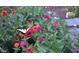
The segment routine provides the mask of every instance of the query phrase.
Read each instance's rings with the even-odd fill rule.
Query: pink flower
[[[35,26],[32,27],[33,32],[37,32],[37,27]]]
[[[45,39],[41,36],[37,38],[37,41],[40,43],[42,43],[44,40]]]
[[[50,15],[46,15],[45,14],[44,18],[48,19],[52,17]]]
[[[35,32],[39,30],[42,30],[42,27],[39,25],[34,26],[32,27],[32,31]]]
[[[52,25],[56,28],[59,27],[59,24],[54,24]]]
[[[42,26],[38,25],[36,25],[37,30],[42,30]]]
[[[26,42],[27,41],[23,40],[20,42],[20,46],[26,47],[24,46],[26,46]]]
[[[26,36],[32,36],[33,32],[32,28],[31,28],[26,32]]]

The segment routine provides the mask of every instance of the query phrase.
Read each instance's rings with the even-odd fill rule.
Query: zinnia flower
[[[26,53],[32,53],[33,49],[33,47],[31,46],[29,46],[26,51],[28,52]]]
[[[37,27],[35,26],[32,27],[33,32],[36,32],[37,31]]]
[[[38,25],[36,25],[37,30],[42,30],[42,26]]]
[[[20,47],[19,46],[19,43],[15,43],[14,46],[16,48]]]
[[[44,18],[49,19],[52,17],[49,15],[45,15]]]
[[[26,42],[27,41],[23,40],[20,42],[20,46],[26,47]]]
[[[42,43],[44,40],[45,39],[41,36],[37,38],[37,41],[40,43]]]
[[[59,27],[59,24],[54,24],[52,25],[56,28]]]
[[[42,27],[39,25],[34,26],[32,28],[34,33],[35,32],[39,30],[42,30]]]
[[[7,11],[3,10],[0,14],[2,16],[7,16],[8,12],[7,14]]]
[[[32,36],[33,32],[34,31],[30,28],[26,33],[26,36]]]

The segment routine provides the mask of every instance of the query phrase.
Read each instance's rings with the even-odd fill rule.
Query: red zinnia
[[[53,25],[56,29],[59,25],[60,24],[53,24]]]
[[[26,32],[26,36],[32,36],[33,30],[31,28]]]
[[[32,45],[31,47],[30,45],[27,49],[27,53],[32,53],[33,49]]]
[[[3,16],[7,16],[8,12],[7,14],[7,11],[3,10],[0,15]]]

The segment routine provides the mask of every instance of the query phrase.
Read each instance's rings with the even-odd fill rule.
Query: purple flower
[[[26,47],[24,46],[26,46],[26,42],[27,41],[23,40],[20,42],[20,46]]]
[[[41,36],[37,38],[37,41],[40,43],[42,43],[44,40],[45,39]]]

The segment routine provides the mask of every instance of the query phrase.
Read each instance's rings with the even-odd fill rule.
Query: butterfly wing
[[[25,29],[16,29],[19,31],[23,33],[26,33],[28,31]]]
[[[32,27],[30,27],[26,29],[16,29],[19,31],[23,33],[25,33]]]

